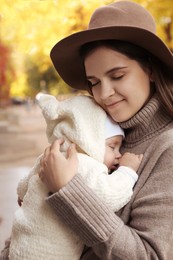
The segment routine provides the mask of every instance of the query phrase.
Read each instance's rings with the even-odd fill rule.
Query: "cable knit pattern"
[[[173,252],[173,234],[172,236],[173,224],[173,162],[172,158],[173,152],[173,122],[172,117],[168,116],[162,108],[156,94],[141,111],[128,121],[121,124],[124,128],[126,132],[126,136],[122,150],[123,152],[128,151],[136,153],[144,153],[144,157],[138,172],[139,178],[135,186],[133,195],[130,201],[125,207],[115,214],[100,200],[95,195],[90,188],[85,185],[85,182],[81,176],[77,175],[64,187],[58,192],[47,198],[48,203],[59,217],[76,232],[82,241],[88,246],[82,255],[81,260],[96,260],[100,259],[105,260],[140,260],[172,260]]]

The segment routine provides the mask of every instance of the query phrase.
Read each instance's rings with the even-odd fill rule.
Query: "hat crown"
[[[156,33],[156,27],[155,22],[153,18],[149,12],[141,6],[133,2],[127,1],[119,1],[103,7],[97,8],[91,17],[88,29],[102,28],[103,27],[121,26],[141,28],[149,31],[153,33]]]

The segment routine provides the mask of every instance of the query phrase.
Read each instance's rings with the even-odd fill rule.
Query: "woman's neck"
[[[127,121],[120,123],[120,126],[125,130],[125,134],[126,138],[125,139],[124,146],[129,147],[131,147],[147,140],[158,134],[163,131],[165,127],[169,125],[172,120],[166,113],[163,108],[162,108],[160,103],[156,94],[155,94],[143,108],[135,115],[132,118]]]

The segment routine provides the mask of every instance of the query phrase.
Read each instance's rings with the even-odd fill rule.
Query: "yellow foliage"
[[[13,50],[13,59],[17,73],[21,75],[12,85],[11,93],[12,95],[16,94],[25,95],[26,82],[23,68],[25,59],[29,56],[34,63],[39,66],[41,73],[47,70],[49,66],[52,66],[49,55],[51,49],[56,42],[73,32],[84,29],[86,28],[90,17],[95,8],[111,2],[110,0],[0,0],[0,17],[1,37],[5,43],[11,46]],[[167,42],[170,47],[173,47],[173,31],[172,26],[173,12],[173,8],[172,0],[134,0],[149,9],[155,18],[158,24],[158,31],[163,40]],[[168,32],[168,25],[170,25],[170,32]]]
[[[25,94],[27,90],[26,77],[27,76],[23,73],[24,74],[20,74],[20,76],[18,76],[16,80],[11,84],[10,92],[12,97],[23,97],[27,96]]]

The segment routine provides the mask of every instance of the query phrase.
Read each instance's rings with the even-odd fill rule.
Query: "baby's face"
[[[118,136],[114,136],[105,140],[105,150],[104,163],[108,168],[111,171],[116,169],[118,164],[119,164],[119,159],[121,156],[120,149],[122,142],[123,137],[119,135]]]

